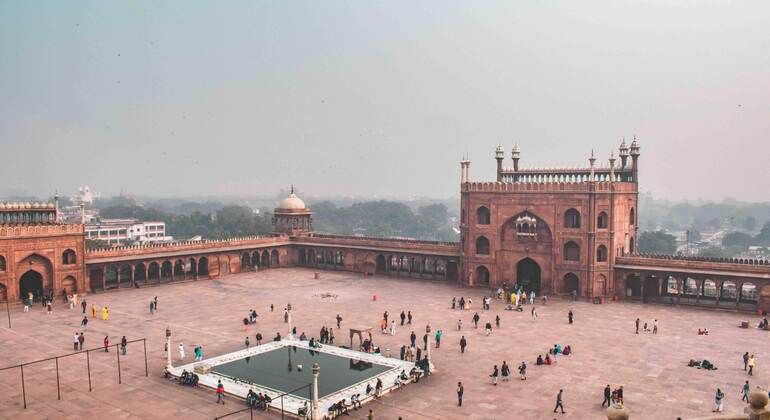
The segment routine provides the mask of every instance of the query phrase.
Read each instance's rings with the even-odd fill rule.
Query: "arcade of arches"
[[[315,248],[302,247],[297,250],[298,265],[302,266],[336,270],[361,271],[368,273],[404,277],[420,278],[434,280],[458,281],[458,265],[456,259],[439,256],[366,252],[323,247]]]
[[[239,255],[233,254],[214,254],[185,257],[142,260],[101,264],[88,266],[89,287],[93,291],[121,288],[140,287],[146,285],[207,278],[213,275],[219,275],[267,269],[281,266],[281,257],[278,249],[257,249],[241,251]]]
[[[744,278],[739,278],[723,276],[706,276],[691,274],[656,272],[621,272],[624,285],[625,299],[672,304],[682,304],[706,307],[713,307],[745,310],[755,312],[758,308],[761,281]]]

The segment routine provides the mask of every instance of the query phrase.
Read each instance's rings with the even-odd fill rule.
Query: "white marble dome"
[[[302,200],[293,193],[291,193],[288,197],[284,198],[278,205],[278,209],[285,210],[301,210],[306,208],[304,201]]]

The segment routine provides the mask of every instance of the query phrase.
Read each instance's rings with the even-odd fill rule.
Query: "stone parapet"
[[[21,225],[0,225],[0,239],[5,238],[16,238],[33,237],[50,236],[69,235],[73,234],[80,235],[84,235],[85,230],[84,225],[80,224],[25,224]]]
[[[582,192],[586,193],[591,192],[596,192],[607,193],[611,192],[620,193],[637,193],[637,184],[629,182],[560,182],[466,182],[461,185],[461,192],[493,192],[508,193],[545,192],[562,192],[569,193]]]

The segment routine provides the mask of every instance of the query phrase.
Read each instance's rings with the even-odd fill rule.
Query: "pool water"
[[[328,395],[365,380],[371,379],[373,388],[376,381],[374,377],[393,368],[388,366],[365,362],[345,357],[289,346],[215,366],[212,371],[222,375],[282,392],[289,392],[312,382],[312,367],[315,362],[320,365],[319,384],[319,399]],[[310,387],[289,393],[300,398],[310,399]]]

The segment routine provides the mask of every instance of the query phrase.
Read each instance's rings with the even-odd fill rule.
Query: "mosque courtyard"
[[[177,344],[184,343],[190,364],[194,347],[202,344],[206,358],[242,349],[247,334],[253,346],[257,331],[269,342],[276,333],[287,334],[282,308],[291,301],[293,322],[298,331],[317,338],[322,325],[334,326],[337,313],[343,317],[342,328],[334,330],[335,344],[349,344],[347,327],[372,326],[375,344],[397,356],[400,346],[407,343],[413,329],[421,343],[426,323],[444,332],[440,349],[430,349],[436,373],[350,413],[351,418],[364,418],[370,408],[378,419],[549,419],[553,418],[604,419],[601,405],[604,385],[624,386],[625,404],[634,419],[675,419],[710,415],[717,386],[726,393],[726,413],[741,413],[745,405],[738,396],[744,381],[768,388],[770,332],[737,328],[742,319],[757,324],[757,315],[679,307],[614,302],[600,305],[556,299],[536,304],[538,318],[533,322],[528,304],[524,312],[504,311],[502,301],[493,300],[491,311],[480,310],[481,297],[488,291],[429,281],[365,276],[355,273],[321,271],[319,280],[310,269],[288,268],[225,277],[87,295],[88,307],[106,305],[111,309],[108,322],[92,317],[85,333],[87,348],[100,347],[105,336],[115,345],[124,334],[128,340],[146,338],[148,376],[146,378],[142,342],[128,344],[128,355],[120,357],[120,385],[115,350],[90,352],[91,393],[84,353],[59,359],[61,401],[57,399],[56,368],[54,361],[24,367],[27,408],[23,408],[19,369],[0,370],[0,418],[26,419],[149,418],[210,419],[246,407],[231,397],[224,406],[216,404],[213,390],[176,385],[163,378],[165,329],[172,329],[172,357],[178,364]],[[38,304],[25,314],[20,306],[11,306],[12,329],[0,328],[0,367],[72,353],[72,334],[80,329],[81,309],[69,309],[59,300],[50,316]],[[535,359],[557,343],[572,346],[573,355],[556,357],[556,365],[535,367]],[[511,380],[492,387],[489,375],[504,359],[512,368]],[[385,310],[398,322],[395,336],[381,334],[377,328]],[[649,323],[658,318],[660,333],[634,333],[634,319]],[[747,351],[756,355],[757,366],[753,378],[743,371],[742,354]],[[473,298],[473,309],[463,311],[450,309],[452,296]],[[709,371],[687,367],[688,360],[706,358],[719,368]],[[553,414],[555,395],[563,387],[566,414]],[[251,308],[259,312],[258,322],[245,330],[242,320]],[[502,321],[489,337],[482,326],[499,314]],[[456,407],[456,382],[463,381],[465,392],[463,407]],[[401,326],[398,317],[401,311],[412,310],[413,326]],[[527,381],[519,381],[516,368],[523,361],[528,362]],[[469,342],[465,355],[460,353],[458,342],[463,334]],[[151,316],[148,302],[158,295],[158,311]],[[477,311],[481,317],[479,329],[473,329],[472,316]],[[572,308],[576,322],[569,326],[566,313]],[[697,336],[697,328],[709,328],[709,336]],[[456,331],[458,318],[463,322],[462,331]],[[248,419],[248,413],[227,418]],[[268,418],[281,416],[259,413]]]

